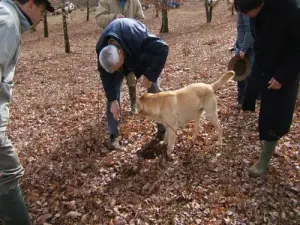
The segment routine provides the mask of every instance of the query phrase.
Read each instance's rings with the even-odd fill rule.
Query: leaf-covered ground
[[[95,45],[100,33],[92,14],[90,22],[85,22],[85,12],[77,10],[68,21],[72,54],[64,54],[63,36],[60,16],[49,16],[50,38],[43,38],[43,25],[37,27],[37,32],[24,35],[22,42],[22,52],[17,69],[9,130],[10,137],[19,151],[19,156],[26,171],[21,183],[32,219],[33,224],[73,225],[122,224],[299,224],[300,208],[299,202],[300,186],[299,182],[300,128],[300,105],[298,101],[295,111],[294,122],[289,135],[282,139],[277,149],[268,174],[260,179],[249,178],[247,170],[258,157],[261,144],[258,140],[257,125],[257,113],[246,114],[236,109],[236,84],[232,81],[218,92],[219,118],[224,129],[224,143],[221,149],[216,143],[216,132],[210,123],[203,117],[201,128],[194,147],[190,140],[193,126],[192,122],[179,131],[173,162],[167,162],[160,158],[149,160],[138,159],[136,153],[155,132],[155,124],[138,116],[129,114],[129,106],[127,86],[123,86],[123,97],[122,150],[110,152],[107,149],[107,136],[105,110],[106,101],[97,71]],[[163,35],[170,47],[170,53],[161,82],[162,89],[176,89],[195,82],[212,82],[225,72],[228,60],[233,56],[227,50],[235,42],[236,28],[236,16],[232,16],[224,0],[215,9],[212,24],[206,24],[203,2],[188,2],[179,9],[169,11],[170,34]],[[152,9],[148,9],[146,23],[153,32],[158,35],[161,19],[153,18]],[[138,85],[138,94],[146,91]]]

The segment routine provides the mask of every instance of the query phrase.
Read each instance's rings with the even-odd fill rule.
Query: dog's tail
[[[211,84],[214,91],[218,89],[223,85],[235,75],[235,72],[231,70],[232,71],[228,71],[219,78],[218,80]]]

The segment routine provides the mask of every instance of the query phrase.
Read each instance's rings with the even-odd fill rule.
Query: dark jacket
[[[255,60],[245,93],[243,105],[243,110],[254,110],[257,92],[261,90],[261,105],[259,121],[259,125],[260,139],[269,141],[278,139],[284,135],[289,131],[292,120],[295,105],[299,79],[300,67],[300,0],[264,0],[264,6],[256,18],[251,19],[251,30],[254,38],[255,54]],[[274,90],[268,89],[268,83],[273,76],[282,86],[281,90]]]
[[[123,70],[126,76],[129,72],[134,72],[136,77],[138,78],[143,75],[153,82],[156,82],[165,63],[168,54],[168,46],[162,39],[152,34],[144,24],[136,20],[127,18],[123,18],[121,19],[117,19],[111,22],[104,30],[97,43],[96,49],[98,62],[98,68],[103,85],[108,101],[112,101],[117,99],[117,95],[116,86],[114,82],[114,74],[110,74],[105,71],[100,64],[99,59],[99,53],[104,47],[108,45],[108,39],[115,39],[121,46],[125,53],[125,61],[123,66]],[[166,54],[162,57],[166,59],[164,60],[157,60],[158,54]]]
[[[294,82],[296,75],[300,70],[300,28],[299,30],[300,22],[300,0],[265,0],[263,9],[255,19],[251,19],[251,28],[255,40],[254,45],[255,43],[256,58],[257,66],[264,72],[275,78],[279,82],[284,85],[290,82]]]

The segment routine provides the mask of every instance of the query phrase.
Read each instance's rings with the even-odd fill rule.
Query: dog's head
[[[142,115],[147,115],[147,100],[148,100],[150,95],[151,95],[153,94],[145,93],[144,94],[143,93],[139,99],[138,98],[137,105],[138,113]]]

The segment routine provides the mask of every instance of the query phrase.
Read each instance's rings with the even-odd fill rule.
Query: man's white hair
[[[120,57],[118,53],[118,48],[114,45],[108,45],[105,47],[100,51],[99,58],[100,65],[104,68],[106,72],[111,73],[113,73],[113,66],[117,64],[120,60]]]

